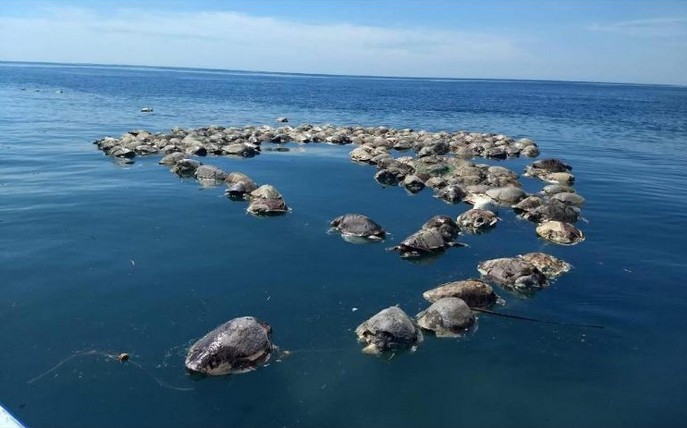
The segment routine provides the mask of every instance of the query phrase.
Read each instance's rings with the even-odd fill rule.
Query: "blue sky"
[[[290,72],[394,76],[573,80],[645,83],[687,84],[687,1],[517,1],[335,1],[220,1],[216,0],[174,1],[32,1],[4,0],[0,2],[0,60],[171,66]]]

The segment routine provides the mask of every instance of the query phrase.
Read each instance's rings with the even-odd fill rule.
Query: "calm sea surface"
[[[687,88],[548,82],[354,78],[126,68],[0,64],[0,401],[29,427],[162,427],[365,426],[682,427],[687,416],[687,285]],[[258,219],[245,214],[245,204],[228,201],[220,188],[203,189],[193,180],[181,180],[157,163],[161,156],[139,157],[133,165],[119,166],[90,144],[96,139],[140,128],[158,132],[175,127],[270,125],[282,114],[292,122],[375,125],[432,130],[497,132],[536,140],[544,157],[560,157],[574,166],[578,190],[587,200],[580,226],[588,240],[572,248],[550,245],[536,238],[533,225],[502,210],[503,222],[490,234],[463,237],[470,247],[452,249],[431,264],[410,264],[383,249],[406,237],[434,214],[459,215],[468,206],[444,204],[426,190],[412,197],[400,188],[382,188],[372,178],[375,169],[348,161],[351,146],[305,145],[286,153],[268,152],[247,160],[209,157],[202,162],[249,174],[260,183],[276,184],[294,211],[281,218]],[[548,320],[604,325],[603,330],[529,322],[481,315],[476,333],[459,340],[428,338],[417,351],[388,360],[362,355],[352,329],[379,310],[397,303],[412,316],[427,306],[420,293],[442,282],[475,277],[478,261],[544,250],[571,262],[576,268],[529,300],[498,290],[507,303],[500,311]],[[183,367],[187,346],[217,325],[241,315],[254,315],[272,323],[274,342],[293,355],[250,374],[216,378],[189,377]],[[393,233],[384,245],[352,245],[327,232],[329,220],[346,212],[363,212]],[[490,162],[522,172],[529,159]],[[104,354],[131,353],[131,363],[120,364]],[[537,191],[543,183],[522,177],[526,190]],[[152,114],[139,113],[145,105],[156,109]]]

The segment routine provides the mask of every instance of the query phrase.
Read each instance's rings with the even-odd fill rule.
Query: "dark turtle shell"
[[[462,299],[455,297],[447,297],[439,300],[434,303],[427,309],[417,314],[416,318],[419,326],[423,329],[433,331],[437,337],[448,337],[457,336],[463,333],[474,324],[475,319],[469,306]]]
[[[531,263],[525,260],[518,258],[500,258],[485,261],[478,264],[478,271],[481,273],[489,280],[508,288],[523,292],[530,292],[534,290],[548,286],[548,281],[545,275]]]
[[[352,236],[373,239],[381,239],[385,237],[386,233],[380,225],[365,215],[359,214],[346,214],[341,216],[340,216],[330,222],[331,226],[342,234]]]
[[[369,319],[358,326],[355,331],[359,341],[367,344],[364,352],[377,354],[415,346],[423,341],[423,336],[421,331],[415,324],[411,318],[402,310],[396,306],[392,306],[381,311]]]
[[[240,373],[252,370],[268,361],[273,347],[271,340],[271,327],[263,321],[253,317],[247,316],[233,319],[218,327],[197,341],[189,350],[184,364],[188,370],[209,375],[224,375],[232,373]]]
[[[442,235],[445,240],[449,241],[455,239],[459,234],[460,230],[458,226],[454,220],[450,217],[446,215],[436,215],[427,221],[422,227],[423,230],[433,229],[437,229]]]

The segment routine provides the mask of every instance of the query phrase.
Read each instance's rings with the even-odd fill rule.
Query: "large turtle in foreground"
[[[360,324],[355,330],[358,340],[366,345],[363,349],[363,353],[374,354],[378,354],[396,351],[397,350],[408,349],[412,350],[423,341],[423,335],[421,331],[409,316],[397,306],[392,306],[381,311],[366,321]]]
[[[359,214],[346,214],[336,218],[330,222],[331,229],[338,231],[345,240],[354,239],[359,239],[371,241],[379,241],[385,238],[386,232],[380,225],[365,215]]]
[[[266,322],[250,316],[245,316],[230,320],[208,333],[192,345],[185,360],[185,365],[188,370],[208,375],[224,375],[234,373],[241,373],[253,370],[267,362],[274,348],[271,339],[271,327]]]
[[[417,314],[416,318],[419,326],[423,329],[433,331],[437,337],[453,337],[458,336],[466,332],[468,328],[474,324],[475,319],[469,306],[462,299],[454,297],[447,297],[439,300],[434,303],[427,309]]]

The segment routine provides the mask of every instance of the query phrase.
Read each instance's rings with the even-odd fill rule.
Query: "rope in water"
[[[512,314],[502,313],[480,308],[470,308],[474,311],[507,318],[522,320],[540,323],[558,325],[563,326],[567,326],[587,328],[604,329],[606,326],[592,324],[572,323],[556,321],[539,319],[521,316]]]
[[[141,364],[130,360],[128,354],[112,354],[96,350],[85,351],[77,352],[65,358],[56,364],[56,365],[26,382],[31,384],[39,380],[45,376],[55,371],[71,360],[79,357],[88,356],[103,356],[109,359],[124,363],[131,364],[139,368],[154,380],[159,386],[170,389],[180,391],[191,391],[194,389],[192,388],[179,387],[168,384],[157,377]]]

